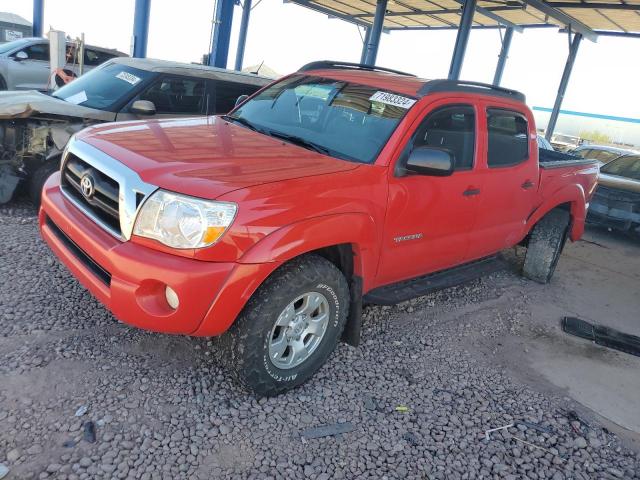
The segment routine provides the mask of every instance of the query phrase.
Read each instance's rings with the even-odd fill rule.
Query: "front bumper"
[[[157,251],[130,241],[121,242],[94,223],[64,197],[59,188],[60,174],[56,173],[45,184],[39,218],[41,234],[54,252],[84,286],[120,320],[135,327],[158,332],[205,336],[218,335],[227,330],[257,287],[277,265],[273,264],[246,265],[232,262],[228,263],[206,262],[177,256]],[[165,300],[165,285],[170,286],[178,295],[180,303],[174,311]]]

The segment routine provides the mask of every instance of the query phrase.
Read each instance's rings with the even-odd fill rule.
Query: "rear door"
[[[382,251],[382,259],[377,280],[379,284],[387,284],[448,268],[464,262],[468,246],[470,232],[474,223],[478,206],[478,193],[480,189],[474,169],[478,162],[477,108],[467,100],[451,100],[435,102],[427,107],[397,163],[401,165],[405,161],[412,149],[418,146],[431,146],[448,150],[455,157],[456,167],[452,176],[441,177],[413,174],[401,175],[397,164],[389,180],[389,195]]]
[[[242,95],[251,95],[263,87],[255,85],[239,82],[235,82],[224,80],[216,80],[208,80],[208,113],[212,115],[215,114],[225,114],[233,109],[238,98]]]
[[[482,156],[484,162],[479,166],[478,175],[482,184],[482,189],[479,195],[480,202],[474,229],[471,235],[467,260],[472,260],[496,253],[505,248],[513,246],[523,238],[525,231],[525,223],[534,207],[538,189],[539,175],[536,135],[532,118],[512,106],[488,103],[484,103],[479,123],[486,155]]]

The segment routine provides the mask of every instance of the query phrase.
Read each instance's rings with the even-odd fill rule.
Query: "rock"
[[[16,461],[20,458],[21,454],[20,450],[18,448],[14,448],[6,454],[6,457],[8,461],[12,463]]]
[[[587,447],[587,442],[585,438],[583,437],[578,437],[574,439],[573,444],[575,448],[583,449]]]

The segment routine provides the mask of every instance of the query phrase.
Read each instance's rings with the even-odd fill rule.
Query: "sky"
[[[284,74],[294,71],[307,62],[323,59],[359,62],[362,45],[361,32],[356,26],[281,0],[254,1],[245,54],[244,66],[263,62],[279,73]],[[637,87],[640,76],[640,38],[599,37],[597,44],[583,39],[574,68],[570,85],[564,100],[563,109],[634,118],[640,118],[640,94]],[[529,106],[552,107],[568,51],[568,37],[554,29],[533,29],[514,35],[502,85],[520,90],[526,94]],[[214,0],[151,0],[150,26],[147,53],[149,57],[189,62],[200,61],[209,46]],[[130,52],[134,0],[45,0],[44,26],[64,31],[73,37],[85,33],[87,43]],[[414,73],[427,78],[443,78],[447,76],[456,31],[416,31],[412,32],[394,32],[382,35],[377,64]],[[500,48],[499,30],[474,30],[471,35],[461,79],[491,82]],[[8,11],[32,20],[32,0],[0,0],[0,11]],[[233,67],[241,12],[240,7],[235,7],[229,67]]]

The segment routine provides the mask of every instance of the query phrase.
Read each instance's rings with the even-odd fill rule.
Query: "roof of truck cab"
[[[147,71],[182,75],[224,80],[247,83],[262,86],[274,81],[272,79],[262,76],[250,73],[246,73],[197,64],[191,64],[157,59],[141,58],[120,57],[110,60],[114,63],[125,65]]]
[[[301,74],[317,76],[364,85],[395,93],[409,96],[415,98],[419,98],[432,94],[445,92],[452,93],[470,93],[476,95],[507,98],[525,104],[525,98],[522,93],[512,90],[484,83],[465,81],[456,81],[444,79],[427,79],[399,72],[358,68],[329,68],[307,69],[303,68],[298,72]]]

